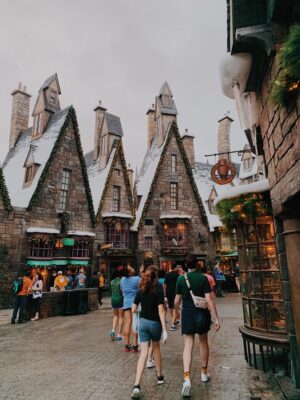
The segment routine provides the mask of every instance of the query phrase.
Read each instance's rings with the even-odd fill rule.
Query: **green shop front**
[[[50,291],[53,286],[55,272],[62,271],[64,275],[69,271],[74,278],[81,269],[86,274],[89,282],[91,271],[91,262],[94,233],[82,231],[69,231],[62,235],[59,231],[53,228],[30,227],[27,231],[28,244],[26,262],[27,266],[32,269],[33,273],[40,271],[44,279],[44,290]]]

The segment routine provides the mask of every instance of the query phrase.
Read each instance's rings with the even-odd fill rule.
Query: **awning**
[[[70,260],[69,259],[68,264],[75,265],[87,265],[89,264],[89,260]]]
[[[175,256],[169,255],[171,256],[160,256],[159,259],[161,261],[184,261],[185,259],[185,257],[183,256]]]
[[[34,266],[49,266],[54,265],[52,266],[75,265],[87,265],[89,264],[89,260],[85,260],[63,259],[45,260],[29,259],[27,261],[27,265]]]
[[[95,233],[87,231],[81,231],[77,230],[75,231],[68,231],[67,233],[68,235],[79,236],[85,236],[94,237],[95,235]]]
[[[27,260],[27,265],[34,266],[47,266],[52,265],[53,260]]]
[[[54,228],[36,227],[28,227],[27,229],[27,233],[42,233],[55,234],[59,234],[60,232],[59,230]]]

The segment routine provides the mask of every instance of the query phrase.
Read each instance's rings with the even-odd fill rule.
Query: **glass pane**
[[[253,326],[254,328],[265,329],[266,329],[266,323],[265,319],[263,302],[259,301],[251,301],[250,306],[251,304],[252,327]]]
[[[269,330],[278,331],[286,331],[285,318],[285,314],[284,303],[282,302],[271,302],[265,304],[266,308],[267,321]]]
[[[260,272],[250,272],[248,273],[247,274],[247,281],[248,295],[249,297],[258,298],[262,298],[263,296],[261,282],[261,277]]]
[[[247,248],[246,246],[245,257],[245,258],[247,269],[259,269],[259,259],[258,255],[257,248],[256,246],[248,246]]]
[[[247,283],[248,279],[247,278],[247,274],[246,272],[242,272],[241,275],[241,292],[242,296],[248,296],[248,288]]]
[[[278,270],[278,265],[277,261],[275,243],[270,243],[268,244],[260,245],[261,269],[267,269]]]
[[[250,318],[249,305],[248,301],[243,300],[243,309],[244,317],[244,321],[246,325],[251,325],[250,322]]]
[[[264,297],[267,298],[275,300],[281,300],[282,298],[282,293],[280,276],[279,272],[262,272],[262,276],[264,292]]]
[[[256,243],[257,241],[255,229],[255,225],[245,224],[244,228],[245,242],[252,243]]]
[[[258,240],[261,242],[274,240],[274,236],[275,234],[273,221],[272,217],[268,216],[264,216],[266,217],[260,217],[256,219]]]

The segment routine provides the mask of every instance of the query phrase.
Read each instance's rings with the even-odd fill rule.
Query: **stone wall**
[[[290,198],[300,191],[300,119],[300,95],[295,103],[286,108],[272,105],[270,101],[270,96],[271,80],[276,79],[279,72],[278,57],[273,57],[270,61],[269,66],[258,97],[260,113],[260,124],[263,140],[268,177],[271,187],[271,195],[274,214],[277,215],[281,213],[283,209],[283,204]]]
[[[145,247],[145,236],[151,236],[153,243],[153,255],[155,259],[160,255],[162,239],[160,217],[162,214],[187,215],[191,216],[188,228],[189,242],[189,251],[198,254],[206,254],[210,257],[211,247],[210,245],[211,239],[208,228],[202,221],[198,204],[188,175],[175,137],[173,136],[168,145],[155,188],[148,210],[145,215],[145,219],[153,219],[153,225],[145,225],[143,219],[138,234],[138,250],[137,255],[139,259],[143,259],[143,254],[148,251]],[[170,182],[178,182],[178,202],[180,206],[178,210],[170,210]],[[171,173],[171,154],[177,154],[177,173]],[[199,243],[199,234],[201,235],[201,239],[207,243]]]

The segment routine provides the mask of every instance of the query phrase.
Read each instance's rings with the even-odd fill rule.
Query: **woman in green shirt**
[[[112,330],[110,335],[112,341],[118,340],[122,340],[122,333],[124,318],[123,301],[123,297],[122,292],[120,286],[121,279],[123,274],[123,268],[124,267],[120,266],[115,273],[115,277],[111,282],[111,303],[113,311],[113,319]],[[117,327],[117,323],[119,328],[118,330],[118,334],[116,337],[115,332]]]

